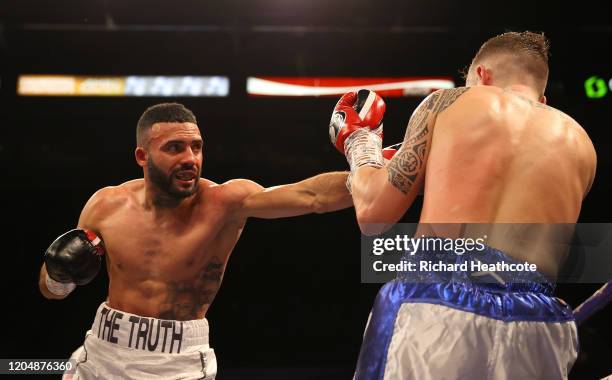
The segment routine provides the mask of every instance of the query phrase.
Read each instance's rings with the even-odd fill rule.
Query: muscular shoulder
[[[476,85],[478,86],[466,87],[461,87],[454,90],[463,89],[468,90],[466,95],[462,97],[462,104],[467,107],[473,107],[478,109],[481,113],[488,108],[494,109],[497,113],[506,109],[508,104],[517,104],[526,107],[534,107],[547,108],[547,106],[543,104],[531,101],[522,95],[520,93],[494,86],[484,85]]]
[[[247,179],[232,179],[218,186],[216,190],[218,193],[221,199],[229,203],[240,203],[248,196],[263,190],[263,187],[255,182]]]
[[[448,108],[456,103],[460,97],[463,99],[463,95],[471,89],[467,87],[458,87],[456,88],[438,90],[431,94],[420,104],[415,113],[429,113],[433,115],[440,114]]]
[[[219,185],[215,184],[210,187],[208,192],[206,198],[214,202],[225,209],[228,213],[228,217],[227,222],[231,224],[236,223],[239,225],[244,225],[246,218],[240,212],[244,207],[244,203],[249,196],[262,191],[263,187],[253,181],[245,179],[233,179]]]
[[[108,186],[101,189],[95,192],[90,199],[86,205],[92,208],[92,209],[99,210],[107,209],[115,207],[124,202],[127,198],[132,192],[130,188],[123,185],[117,186]]]
[[[131,181],[115,186],[108,186],[100,189],[91,196],[85,205],[81,213],[79,220],[79,227],[98,230],[99,224],[120,208],[128,204],[129,201],[134,198],[136,193],[143,188],[145,182],[141,179]]]
[[[477,115],[480,117],[486,116],[492,111],[499,112],[503,99],[503,90],[499,88],[491,86],[474,86],[472,87],[460,87],[453,89],[443,90],[445,94],[445,98],[442,105],[438,107],[442,111],[454,104],[453,109],[457,109],[460,113],[469,112],[471,116]]]

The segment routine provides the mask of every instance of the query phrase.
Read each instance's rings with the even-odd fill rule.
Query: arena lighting
[[[365,88],[375,91],[382,96],[389,97],[416,96],[424,96],[438,89],[446,89],[456,87],[451,77],[247,77],[247,93],[252,96],[337,96],[349,91]]]
[[[585,91],[587,98],[595,99],[602,98],[607,94],[609,90],[612,91],[612,79],[609,80],[608,84],[606,84],[605,80],[596,76],[592,76],[585,80],[584,85]]]
[[[229,79],[224,76],[114,76],[110,77],[94,76],[33,75],[20,75],[17,84],[17,94],[21,96],[131,96],[139,97],[143,96],[166,97],[225,97],[229,95]]]

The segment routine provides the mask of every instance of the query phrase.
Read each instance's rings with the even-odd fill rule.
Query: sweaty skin
[[[577,221],[583,199],[590,188],[595,174],[596,158],[594,148],[586,133],[576,121],[558,110],[528,98],[519,86],[515,89],[490,86],[476,86],[437,91],[422,102],[411,118],[402,147],[385,168],[359,167],[353,182],[353,197],[360,226],[365,233],[377,232],[371,223],[393,224],[398,221],[422,188],[424,195],[420,223],[446,223],[436,235],[450,237],[488,237],[487,243],[520,260],[526,260],[537,265],[539,271],[554,277],[566,253],[556,245],[565,242],[569,224]],[[512,226],[504,223],[540,223],[532,226]],[[432,233],[423,229],[417,235]]]
[[[109,282],[108,303],[110,307],[130,313],[163,319],[186,320],[203,318],[219,289],[229,257],[242,232],[248,217],[275,218],[299,215],[314,212],[321,213],[348,207],[353,203],[345,185],[347,173],[325,173],[297,183],[267,189],[249,180],[233,180],[220,185],[199,177],[199,168],[202,162],[201,141],[198,130],[191,123],[164,123],[170,126],[152,127],[150,150],[161,150],[155,157],[155,164],[171,173],[182,167],[198,166],[196,178],[189,181],[173,180],[177,189],[193,188],[193,181],[200,181],[196,192],[178,202],[157,189],[147,178],[134,180],[115,187],[107,187],[94,194],[85,206],[77,227],[93,230],[104,241]],[[44,285],[45,268],[43,264],[40,286],[42,293],[49,298],[60,298],[50,294]]]

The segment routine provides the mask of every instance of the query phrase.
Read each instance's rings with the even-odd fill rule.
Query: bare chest
[[[108,269],[111,280],[115,277],[121,277],[138,283],[147,280],[160,281],[173,281],[191,278],[197,275],[214,256],[219,261],[225,262],[222,252],[218,252],[227,238],[223,233],[225,227],[223,210],[210,208],[207,213],[185,217],[171,217],[159,219],[144,211],[126,208],[101,224],[100,232],[106,246]]]

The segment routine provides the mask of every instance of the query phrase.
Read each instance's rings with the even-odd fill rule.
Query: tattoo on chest
[[[470,88],[465,87],[461,87],[434,93],[429,96],[415,111],[410,119],[402,146],[387,166],[388,175],[388,179],[391,184],[403,193],[406,194],[411,190],[426,161],[430,128],[429,123],[430,117],[440,113],[456,101],[456,99]]]
[[[217,257],[213,257],[203,268],[198,275],[193,281],[175,282],[168,284],[167,297],[164,305],[165,311],[161,313],[159,318],[165,319],[184,320],[196,319],[200,310],[204,307],[211,304],[219,288],[223,273],[223,262]]]

